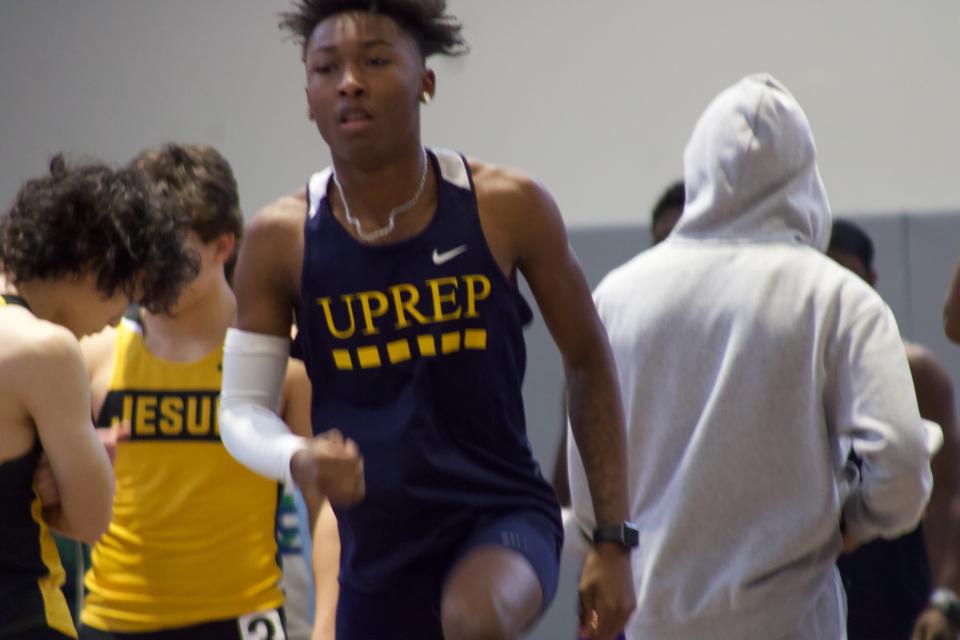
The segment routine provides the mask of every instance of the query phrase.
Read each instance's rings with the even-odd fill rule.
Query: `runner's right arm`
[[[225,347],[223,381],[220,410],[220,430],[224,445],[237,460],[257,473],[279,480],[293,480],[305,495],[319,490],[335,503],[350,504],[363,498],[363,470],[356,444],[333,433],[313,440],[294,435],[278,415],[289,351],[289,333],[294,305],[298,297],[303,243],[302,231],[306,206],[305,197],[282,199],[258,214],[249,228],[239,254],[234,283],[238,306],[236,327],[228,331]]]

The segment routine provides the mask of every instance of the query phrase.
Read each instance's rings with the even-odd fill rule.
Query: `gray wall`
[[[824,179],[837,211],[925,210],[960,207],[959,83],[955,81],[960,49],[960,3],[955,0],[862,0],[793,2],[753,0],[651,2],[638,0],[449,0],[450,8],[463,19],[473,51],[464,59],[434,62],[439,78],[438,97],[424,114],[426,142],[522,168],[545,181],[571,224],[628,224],[681,169],[681,153],[696,118],[713,94],[745,74],[766,69],[784,80],[805,107],[817,136]],[[321,140],[306,118],[300,53],[277,31],[275,14],[288,6],[287,0],[0,0],[0,207],[10,202],[20,182],[43,170],[49,154],[61,149],[123,162],[141,148],[170,139],[214,143],[236,165],[244,208],[250,212],[297,185],[329,159]]]

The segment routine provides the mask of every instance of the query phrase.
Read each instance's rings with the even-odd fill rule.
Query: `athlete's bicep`
[[[265,211],[257,216],[248,228],[239,253],[233,284],[238,306],[236,327],[246,331],[288,337],[293,315],[293,307],[299,285],[299,273],[296,265],[302,262],[303,246],[299,243],[296,223],[285,213],[279,215],[272,211]]]
[[[97,437],[91,419],[90,390],[79,347],[70,337],[55,334],[44,338],[32,357],[33,365],[25,370],[20,390],[24,405],[35,423],[39,439],[48,458],[59,490],[65,533],[86,541],[93,541],[106,529],[110,519],[114,485],[112,469],[103,446]]]
[[[605,345],[606,337],[593,303],[589,286],[569,242],[559,209],[548,193],[538,186],[527,187],[529,204],[519,220],[518,266],[527,280],[546,323],[559,349],[568,363],[576,363],[596,355],[598,345]]]

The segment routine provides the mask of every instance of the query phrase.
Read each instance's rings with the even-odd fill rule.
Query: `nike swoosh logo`
[[[439,266],[451,260],[467,251],[467,245],[462,245],[442,253],[441,253],[434,249],[432,256],[433,263]]]

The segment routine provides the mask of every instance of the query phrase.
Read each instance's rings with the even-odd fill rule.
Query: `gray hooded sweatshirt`
[[[843,595],[834,565],[841,548],[841,514],[848,534],[858,541],[898,535],[916,526],[932,487],[928,451],[902,341],[890,309],[867,284],[823,255],[831,225],[829,206],[818,172],[811,129],[796,100],[770,76],[750,76],[718,95],[698,121],[683,158],[688,204],[671,238],[608,274],[594,294],[612,344],[628,423],[630,507],[641,541],[632,558],[638,603],[627,637],[654,640],[838,639],[845,636]],[[580,458],[570,447],[571,485],[576,520],[587,532],[593,527],[593,511]],[[851,480],[846,462],[851,448],[862,458],[862,476]]]

